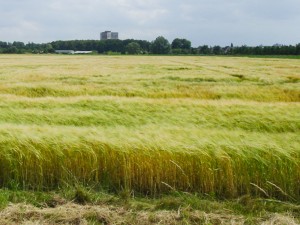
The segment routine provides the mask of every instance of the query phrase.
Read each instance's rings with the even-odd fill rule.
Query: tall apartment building
[[[100,37],[101,40],[118,39],[118,32],[104,31],[106,32],[101,32]]]

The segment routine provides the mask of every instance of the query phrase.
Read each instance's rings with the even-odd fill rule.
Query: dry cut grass
[[[247,223],[247,218],[240,215],[235,215],[227,212],[211,213],[207,213],[197,210],[190,211],[187,209],[180,209],[176,211],[171,211],[161,210],[152,212],[139,210],[131,211],[123,207],[103,205],[94,206],[92,205],[78,205],[73,203],[69,203],[53,208],[39,208],[23,204],[11,205],[2,211],[0,213],[0,223],[8,225],[36,225],[40,224],[49,225],[55,224],[68,225],[109,224],[113,225],[124,224],[137,224],[141,225],[162,224],[177,225],[182,224],[201,224],[205,225],[216,224],[231,224],[242,225]],[[297,220],[289,215],[273,213],[266,217],[257,218],[251,221],[256,224],[267,225],[296,225],[298,224]]]

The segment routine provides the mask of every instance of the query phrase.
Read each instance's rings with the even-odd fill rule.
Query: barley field
[[[109,191],[128,190],[148,196],[158,196],[173,190],[215,196],[219,198],[228,199],[246,195],[292,201],[300,201],[300,64],[298,59],[252,58],[243,57],[145,56],[71,56],[49,55],[0,55],[0,188],[9,188],[16,187],[27,190],[54,190],[66,185],[79,184],[105,189]]]

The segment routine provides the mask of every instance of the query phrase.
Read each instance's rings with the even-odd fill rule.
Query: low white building
[[[90,54],[93,52],[91,51],[81,51],[67,50],[55,50],[55,53],[60,54]]]
[[[75,51],[74,54],[90,54],[93,52],[91,51]]]
[[[55,50],[55,53],[60,54],[73,54],[76,52],[73,50]]]

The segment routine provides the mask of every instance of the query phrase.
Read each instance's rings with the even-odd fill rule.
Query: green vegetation
[[[244,45],[240,46],[233,46],[233,45],[221,47],[222,46],[211,46],[205,45],[196,47],[192,47],[192,43],[188,39],[175,38],[170,45],[169,41],[160,35],[155,40],[151,42],[144,40],[136,40],[132,39],[120,40],[78,40],[56,41],[42,44],[17,42],[15,41],[12,43],[0,41],[0,53],[10,54],[15,53],[36,53],[40,54],[45,53],[53,53],[57,50],[59,50],[93,51],[93,54],[99,53],[100,54],[106,54],[110,55],[115,54],[162,54],[185,55],[219,55],[242,56],[258,56],[263,57],[267,56],[288,57],[296,57],[300,55],[300,43],[293,45],[286,45],[260,46],[252,47]]]
[[[23,200],[13,200],[11,190],[24,190],[42,193],[36,202],[47,202],[49,191],[63,190],[67,187],[79,187],[73,197],[80,204],[94,202],[95,194],[89,195],[83,187],[87,187],[90,192],[101,190],[107,193],[115,193],[126,199],[134,196],[165,197],[153,208],[177,210],[189,207],[193,210],[206,210],[201,202],[205,198],[228,200],[233,204],[237,201],[250,202],[249,209],[243,208],[239,202],[236,207],[247,214],[251,207],[263,207],[260,202],[268,208],[269,203],[285,201],[297,204],[300,200],[300,66],[296,60],[278,59],[208,57],[100,56],[61,56],[8,55],[0,57],[0,187],[5,189],[0,194],[4,208],[8,201],[17,203]],[[290,212],[296,218],[300,210],[293,204],[292,208],[277,212]],[[196,195],[200,198],[199,203],[191,202]],[[181,193],[169,199],[168,193]],[[263,208],[269,213],[277,210]],[[36,205],[35,200],[29,201]]]
[[[135,55],[136,54],[140,54],[141,52],[141,48],[139,44],[140,43],[134,42],[132,42],[128,44],[125,49],[127,50],[125,51],[129,54]]]
[[[171,47],[171,46],[168,40],[161,36],[159,37],[157,37],[153,42],[151,46],[152,53],[157,54],[166,54],[170,53]]]

